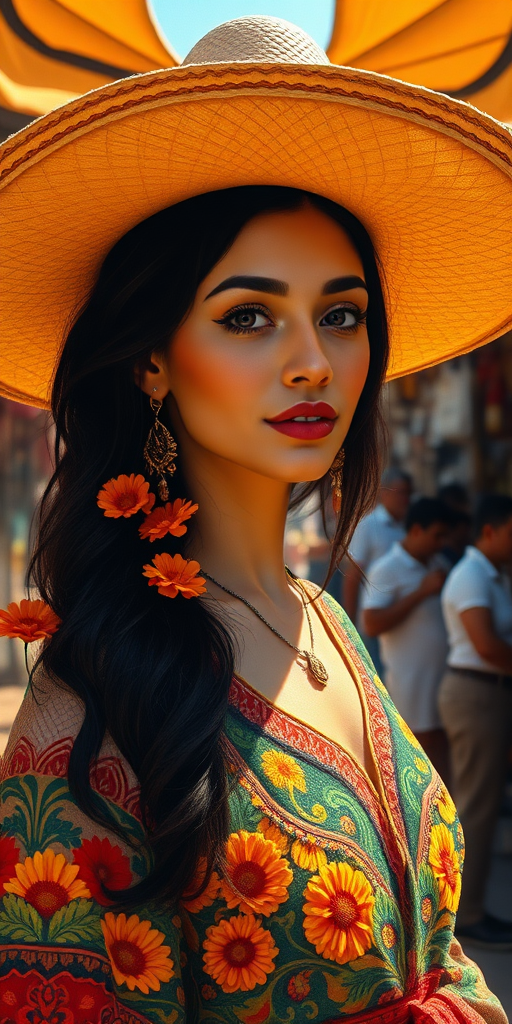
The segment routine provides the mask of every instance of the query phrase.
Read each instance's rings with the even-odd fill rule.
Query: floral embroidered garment
[[[358,684],[379,779],[377,787],[342,748],[274,706],[238,678],[233,681],[225,732],[233,784],[226,875],[213,874],[204,892],[172,909],[153,903],[122,914],[105,896],[101,885],[123,889],[148,871],[139,816],[137,780],[110,740],[106,740],[91,773],[92,786],[133,841],[133,847],[91,821],[77,808],[65,781],[69,754],[83,717],[75,696],[40,679],[37,701],[28,693],[13,728],[3,764],[0,887],[0,1020],[23,1024],[179,1024],[196,1021],[255,1024],[292,1021],[461,1022],[507,1024],[504,1012],[452,935],[460,888],[463,838],[452,801],[378,679],[358,637],[339,606],[326,594],[319,605],[324,621],[342,647]]]

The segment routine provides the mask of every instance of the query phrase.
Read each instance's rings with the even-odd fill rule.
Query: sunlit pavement
[[[512,920],[512,817],[500,819],[496,848],[488,890],[488,911],[499,917]],[[501,1000],[508,1015],[512,1019],[512,954],[484,951],[467,943],[465,947],[466,954],[480,965],[489,987]],[[24,695],[24,686],[0,686],[0,755],[5,748],[10,728]]]

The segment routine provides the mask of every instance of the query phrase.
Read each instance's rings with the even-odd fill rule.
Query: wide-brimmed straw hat
[[[68,327],[89,293],[105,254],[126,231],[158,210],[200,193],[247,184],[291,186],[324,195],[348,208],[369,229],[381,266],[392,348],[390,377],[406,374],[472,349],[512,329],[512,135],[504,125],[459,101],[373,73],[330,65],[324,53],[303,31],[277,18],[239,18],[210,32],[193,49],[181,67],[138,75],[95,90],[37,120],[3,144],[0,178],[1,235],[0,393],[41,407],[48,404],[52,377]]]

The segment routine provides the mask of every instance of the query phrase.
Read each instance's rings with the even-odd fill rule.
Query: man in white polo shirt
[[[485,913],[484,900],[494,832],[502,796],[509,751],[512,743],[512,599],[509,580],[501,571],[504,564],[512,561],[512,497],[492,494],[481,501],[475,520],[476,541],[450,573],[442,594],[442,605],[449,638],[448,670],[442,681],[439,696],[440,715],[450,742],[453,793],[466,839],[466,856],[456,933],[463,939],[489,948],[512,949],[512,922],[506,922]]]
[[[448,540],[454,514],[440,499],[422,498],[410,507],[406,521],[406,534],[402,542],[396,542],[388,553],[374,563],[368,574],[369,586],[363,595],[363,621],[366,632],[371,636],[379,636],[383,663],[385,668],[384,681],[400,713],[415,734],[438,771],[446,781],[448,773],[448,746],[440,721],[437,705],[438,688],[445,670],[448,651],[446,633],[441,610],[440,594],[449,566],[440,552]]]
[[[397,467],[388,467],[382,476],[378,503],[374,509],[357,524],[350,545],[350,554],[352,561],[348,563],[344,571],[342,603],[349,617],[356,624],[374,662],[377,672],[381,671],[378,640],[365,635],[360,613],[361,609],[361,593],[368,585],[363,576],[375,561],[389,551],[393,544],[405,536],[405,528],[404,523],[411,499],[412,483],[410,476]]]

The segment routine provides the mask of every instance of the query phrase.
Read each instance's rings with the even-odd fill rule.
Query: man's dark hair
[[[466,511],[469,507],[470,501],[467,489],[464,485],[453,481],[452,483],[441,486],[438,491],[437,498],[443,501],[451,507],[459,511]]]
[[[431,498],[425,497],[417,500],[410,506],[405,523],[407,532],[416,524],[420,525],[425,530],[435,523],[441,523],[449,527],[453,526],[454,522],[454,513],[446,503],[437,498]]]
[[[506,523],[512,516],[512,497],[500,494],[491,494],[482,497],[479,502],[476,511],[474,521],[476,537],[479,538],[485,525],[490,525],[496,528]]]

